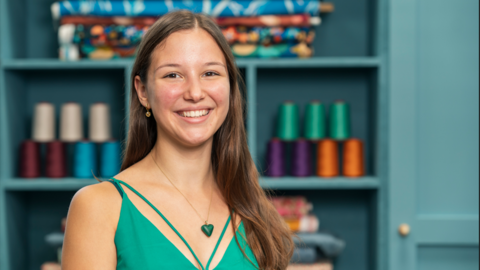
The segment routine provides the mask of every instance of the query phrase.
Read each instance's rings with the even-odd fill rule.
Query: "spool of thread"
[[[105,103],[95,103],[90,106],[89,119],[89,139],[94,142],[105,142],[111,139],[111,129],[110,112],[109,105]]]
[[[74,160],[73,169],[73,173],[74,177],[79,178],[93,178],[92,172],[96,175],[97,165],[96,145],[92,142],[84,140],[76,143],[75,146]]]
[[[347,177],[358,177],[364,175],[365,171],[364,170],[363,147],[362,141],[358,139],[349,139],[344,142],[343,157],[343,175]]]
[[[296,140],[299,136],[299,113],[298,106],[294,103],[290,101],[287,101],[280,105],[279,109],[278,118],[277,133],[277,137],[285,141],[291,141]]]
[[[34,141],[30,140],[26,140],[21,143],[20,152],[20,160],[19,165],[20,163],[19,173],[20,177],[27,178],[33,178],[41,176],[40,163],[40,144]]]
[[[62,105],[60,117],[60,140],[66,142],[75,142],[83,139],[83,129],[82,110],[80,104],[72,102],[70,102]]]
[[[67,176],[67,170],[66,165],[67,161],[66,156],[66,150],[65,143],[57,141],[47,143],[46,160],[46,164],[45,173],[46,177],[56,178],[65,177]]]
[[[310,146],[310,142],[304,139],[299,139],[293,143],[293,147],[291,163],[291,173],[293,176],[302,177],[311,175],[311,165]]]
[[[306,105],[305,118],[305,138],[309,140],[317,140],[321,139],[325,137],[325,109],[323,104],[319,101],[313,101]]]
[[[55,140],[55,110],[53,104],[45,102],[41,102],[36,104],[34,111],[32,125],[32,139],[37,142],[47,142]]]
[[[337,140],[344,140],[350,137],[350,115],[349,108],[348,104],[343,101],[337,101],[331,105],[330,110],[330,138]]]
[[[121,162],[120,157],[121,154],[120,149],[120,143],[117,141],[109,141],[101,144],[100,163],[100,174],[102,177],[109,178],[119,173],[120,169]]]
[[[279,177],[284,176],[286,172],[285,167],[285,146],[283,142],[277,138],[272,138],[269,142],[267,148],[267,170],[266,175],[272,177]]]
[[[319,140],[317,151],[317,175],[321,177],[331,177],[338,176],[339,172],[338,155],[338,145],[336,141],[329,139]]]

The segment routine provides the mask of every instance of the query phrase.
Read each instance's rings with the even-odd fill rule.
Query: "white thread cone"
[[[62,105],[60,117],[60,140],[66,142],[75,142],[83,139],[83,131],[82,110],[80,104],[71,102]]]
[[[45,102],[41,102],[36,104],[34,111],[32,125],[32,140],[39,142],[49,142],[55,140],[55,110],[53,104]]]
[[[111,129],[110,114],[109,105],[105,103],[95,103],[90,106],[89,121],[89,139],[94,142],[103,142],[107,141],[111,139]]]

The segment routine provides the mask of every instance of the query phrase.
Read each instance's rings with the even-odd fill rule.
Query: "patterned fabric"
[[[79,44],[97,46],[122,47],[128,47],[137,46],[140,42],[142,37],[147,31],[149,27],[145,26],[144,27],[132,25],[128,26],[120,25],[82,25],[80,24],[76,26],[75,33],[73,37],[72,43]]]
[[[320,17],[312,17],[307,14],[297,14],[295,15],[268,15],[252,17],[224,17],[212,18],[215,22],[215,23],[221,27],[230,26],[245,26],[249,27],[260,26],[268,26],[272,27],[277,26],[281,26],[285,27],[290,26],[306,27],[320,24]],[[87,25],[104,24],[108,25],[112,24],[121,25],[134,25],[151,26],[159,17],[135,17],[117,16],[105,17],[83,16],[63,16],[60,20],[60,24],[82,24]]]
[[[78,16],[65,16],[60,19],[60,25],[68,24],[72,24],[76,25],[80,24],[87,25],[119,25],[128,26],[132,25],[139,26],[151,26],[157,21],[158,17],[125,17],[120,16],[106,17],[79,16]]]
[[[268,15],[272,14],[276,15],[297,14],[301,14],[305,13],[314,16],[318,15],[320,6],[319,0],[303,0],[299,1],[295,0],[272,1],[266,0],[234,0],[230,1],[220,0],[192,0],[174,1],[170,0],[160,1],[129,0],[119,1],[98,0],[96,1],[72,0],[56,2],[52,4],[52,13],[54,18],[58,19],[66,15],[82,15],[105,16],[160,16],[174,10],[183,9],[198,13],[204,13],[214,17],[231,17]]]
[[[320,24],[320,17],[312,17],[307,14],[297,14],[295,15],[268,15],[252,17],[225,17],[213,18],[217,25],[222,26],[234,26],[238,25],[251,27],[256,26],[303,26],[303,27],[307,26],[316,25]]]
[[[310,46],[305,43],[300,43],[298,44],[278,44],[267,46],[262,45],[244,44],[236,44],[231,46],[232,51],[234,55],[239,58],[286,58],[290,57],[307,58],[313,56],[313,50]]]
[[[313,41],[315,33],[313,28],[305,27],[255,27],[249,28],[242,26],[231,26],[222,28],[222,32],[230,45],[235,43],[246,44],[259,44],[267,46],[273,44],[278,44],[282,43],[295,44],[303,42],[310,45]]]

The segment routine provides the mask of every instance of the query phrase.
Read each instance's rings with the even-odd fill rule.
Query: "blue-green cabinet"
[[[479,85],[479,33],[478,14],[479,2],[475,0],[448,1],[444,0],[392,0],[389,9],[389,148],[388,229],[389,249],[388,270],[442,270],[450,269],[473,270],[479,267],[478,247],[479,177],[478,171],[479,151],[478,111]],[[408,225],[411,231],[403,237],[400,233],[401,224]]]
[[[478,0],[328,0],[336,5],[334,13],[323,16],[321,25],[316,28],[315,55],[312,59],[242,59],[237,61],[246,82],[246,121],[249,148],[260,172],[266,168],[266,144],[273,135],[278,104],[290,98],[303,108],[311,99],[320,99],[328,105],[338,98],[350,102],[352,110],[352,134],[365,142],[366,175],[357,179],[338,177],[328,180],[313,176],[302,178],[287,177],[279,178],[261,177],[262,187],[275,189],[278,195],[305,195],[314,205],[314,213],[321,218],[321,228],[333,230],[348,242],[345,251],[336,261],[335,270],[409,270],[478,269],[478,94]],[[57,37],[51,21],[50,6],[55,0],[0,0],[0,270],[38,269],[45,260],[55,260],[55,252],[44,242],[44,235],[58,229],[60,220],[67,212],[69,203],[74,193],[83,186],[96,183],[95,179],[75,179],[70,177],[53,181],[45,177],[29,181],[18,177],[18,149],[21,141],[30,137],[32,107],[36,103],[47,99],[58,107],[66,101],[77,100],[85,109],[93,102],[103,101],[111,104],[114,136],[124,140],[128,123],[128,113],[131,60],[62,62],[57,59]],[[398,229],[402,224],[409,226],[410,232],[403,237]]]

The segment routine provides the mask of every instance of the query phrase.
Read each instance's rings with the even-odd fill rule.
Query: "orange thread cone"
[[[323,177],[331,177],[338,176],[339,172],[338,155],[338,145],[336,141],[329,139],[325,139],[319,141],[317,148],[317,175]]]
[[[361,140],[357,139],[349,139],[344,142],[343,163],[343,175],[347,177],[358,177],[364,175],[364,171],[363,148],[363,144]]]

